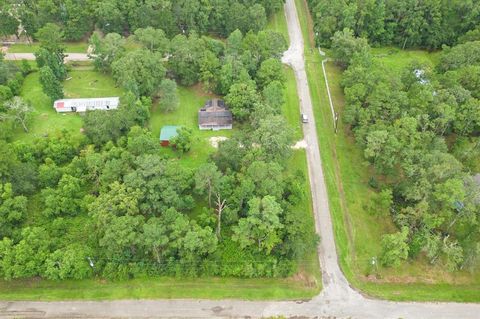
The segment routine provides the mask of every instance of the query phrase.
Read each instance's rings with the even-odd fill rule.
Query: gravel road
[[[406,318],[437,319],[445,318],[480,319],[480,304],[393,302],[369,299],[352,289],[339,267],[334,238],[333,231],[316,132],[312,104],[305,69],[303,54],[303,41],[300,26],[296,12],[294,0],[287,0],[285,7],[291,44],[289,50],[285,52],[282,61],[294,68],[301,109],[310,118],[310,123],[303,126],[307,153],[309,175],[313,200],[316,228],[321,237],[318,252],[322,270],[323,290],[318,296],[307,302],[284,301],[280,302],[253,302],[237,300],[133,300],[99,301],[32,302],[26,301],[0,302],[0,319],[21,318],[232,318],[236,317],[247,318],[256,318],[280,315],[296,318],[363,318],[367,319]]]
[[[5,55],[5,59],[8,60],[35,60],[35,55],[32,53],[8,53],[8,50]],[[65,60],[66,62],[71,61],[86,61],[90,60],[90,59],[87,54],[83,53],[65,53],[66,55]]]

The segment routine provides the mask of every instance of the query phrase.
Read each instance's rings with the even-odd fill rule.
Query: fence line
[[[325,63],[329,61],[329,60],[330,59],[326,58],[322,60],[322,68],[324,76],[327,92],[328,97],[331,111],[335,133],[337,133],[337,126],[338,116],[334,109],[333,103],[330,90],[326,71],[325,67]],[[319,53],[320,55],[324,55],[324,53],[318,47]]]

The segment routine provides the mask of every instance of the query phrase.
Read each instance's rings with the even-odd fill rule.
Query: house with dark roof
[[[172,139],[178,135],[178,128],[180,127],[176,126],[168,125],[169,126],[164,126],[161,128],[160,135],[159,139],[162,146],[169,146]]]
[[[228,129],[232,129],[233,119],[232,112],[228,108],[223,100],[219,99],[212,99],[207,101],[203,107],[198,111],[198,122],[200,130],[213,130]]]

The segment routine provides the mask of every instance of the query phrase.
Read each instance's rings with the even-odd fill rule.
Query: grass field
[[[17,139],[25,139],[34,136],[41,136],[59,130],[66,129],[73,132],[79,132],[82,125],[82,120],[80,114],[59,114],[54,110],[52,101],[43,93],[39,80],[39,72],[34,72],[26,77],[21,93],[21,96],[31,103],[35,109],[32,120],[29,126],[29,133],[27,134],[19,129],[17,135]],[[94,71],[78,71],[74,70],[68,73],[71,79],[64,82],[64,92],[66,98],[77,98],[117,96],[121,95],[123,91],[116,87],[111,77]]]
[[[289,41],[288,28],[285,16],[284,10],[280,10],[280,11],[274,14],[270,19],[267,26],[267,29],[275,31],[281,33],[284,37],[288,44]]]
[[[142,278],[125,281],[112,282],[100,280],[64,281],[59,282],[42,280],[16,280],[10,282],[0,281],[0,300],[102,300],[125,299],[191,298],[212,299],[227,299],[232,298],[249,300],[306,299],[314,296],[318,291],[292,279],[257,279],[219,278],[199,278],[195,279],[181,278],[157,277],[159,278]]]
[[[8,53],[34,53],[38,50],[39,46],[39,42],[35,42],[31,44],[22,44],[24,43],[15,44],[11,45],[8,49]],[[70,53],[85,53],[87,52],[88,44],[87,42],[65,42],[64,45],[66,49],[65,52]]]
[[[350,131],[341,122],[344,103],[343,94],[340,84],[342,71],[332,63],[327,63],[327,73],[336,111],[340,114],[338,134],[335,134],[321,67],[321,58],[318,52],[308,50],[313,47],[312,42],[306,41],[306,49],[307,71],[313,103],[319,106],[314,109],[322,159],[340,264],[349,281],[357,288],[373,296],[394,300],[414,300],[423,301],[427,300],[473,302],[480,302],[480,275],[467,272],[448,273],[421,260],[406,263],[399,268],[381,269],[372,269],[370,265],[371,257],[378,257],[380,250],[380,241],[382,234],[391,232],[395,229],[389,217],[373,217],[368,211],[368,204],[373,192],[368,185],[368,180],[373,173],[370,166],[365,161],[361,150],[356,145]],[[391,48],[375,49],[375,54],[382,54],[378,58],[394,70],[398,70],[415,60],[433,64],[438,58],[438,53],[433,54],[415,51],[401,51],[385,55]],[[308,31],[307,11],[304,0],[296,0],[304,34]],[[377,274],[377,278],[368,274]]]
[[[303,150],[296,150],[290,160],[289,167],[293,170],[300,170],[305,178],[306,182],[304,185],[305,200],[295,207],[293,209],[297,211],[301,211],[305,213],[305,217],[308,221],[308,229],[304,231],[311,231],[315,232],[315,229],[313,213],[312,200],[308,175],[306,151],[302,149]],[[316,286],[311,286],[319,293],[322,286],[321,273],[321,269],[316,249],[314,249],[304,258],[306,259],[299,262],[299,269],[298,273],[302,276],[304,276],[306,281],[311,283],[315,283]]]
[[[284,69],[287,76],[286,79],[285,99],[286,103],[282,106],[282,113],[286,118],[288,123],[293,130],[293,136],[296,141],[303,139],[303,134],[301,125],[299,100],[298,100],[296,84],[294,72],[290,67],[284,66]]]
[[[372,53],[377,61],[379,61],[389,69],[395,72],[399,72],[413,62],[418,62],[422,64],[425,64],[433,68],[438,62],[440,57],[440,51],[432,52],[421,50],[402,50],[398,48],[392,47],[382,47],[380,48],[372,48]]]

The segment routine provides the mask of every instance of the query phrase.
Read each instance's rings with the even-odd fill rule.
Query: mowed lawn
[[[43,93],[39,80],[39,72],[34,72],[29,75],[26,78],[21,91],[21,96],[32,104],[35,110],[32,117],[29,127],[29,133],[25,133],[20,129],[17,130],[17,139],[22,139],[34,137],[40,137],[56,131],[65,129],[74,132],[79,132],[82,125],[82,120],[81,115],[75,113],[63,114],[57,113],[53,107],[53,101]],[[97,97],[120,96],[123,94],[123,90],[116,87],[113,80],[110,76],[93,71],[83,70],[73,70],[69,72],[69,80],[63,81],[65,98],[84,98]]]
[[[388,213],[381,217],[370,214],[368,208],[373,191],[367,183],[374,173],[371,167],[364,159],[362,151],[355,143],[352,133],[341,121],[344,108],[344,97],[340,84],[342,71],[331,62],[327,63],[327,74],[335,109],[340,115],[338,134],[335,134],[324,80],[321,67],[322,58],[316,51],[306,50],[307,72],[314,108],[322,160],[340,263],[341,267],[349,281],[357,288],[373,296],[395,300],[480,302],[480,272],[472,273],[465,271],[450,273],[421,259],[404,263],[400,268],[375,268],[371,266],[372,257],[378,257],[381,249],[380,242],[383,234],[397,231]],[[391,54],[376,57],[382,60],[385,66],[397,71],[415,61],[419,61],[433,65],[438,59],[438,53],[430,53],[422,51],[400,51],[390,52],[391,48],[373,50],[378,55],[385,51]],[[308,16],[304,0],[295,0],[300,17]],[[308,20],[301,19],[302,28],[307,28]],[[312,42],[305,41],[306,49],[313,48]]]
[[[432,68],[438,63],[440,56],[440,51],[430,52],[423,50],[400,50],[399,48],[391,47],[381,47],[379,48],[372,48],[372,53],[376,60],[382,63],[386,67],[394,72],[401,72],[401,70],[413,63],[417,63],[424,64]]]
[[[311,298],[318,293],[318,289],[313,289],[302,282],[292,278],[284,279],[265,279],[259,278],[251,279],[229,278],[181,278],[159,277],[148,277],[122,281],[109,281],[96,279],[76,281],[51,281],[34,279],[28,280],[0,281],[0,300],[101,300],[128,299],[160,299],[179,298],[222,299],[267,300],[302,300]]]
[[[289,41],[288,28],[285,16],[285,13],[283,9],[276,12],[278,13],[273,14],[269,21],[267,25],[267,29],[275,31],[281,33],[284,37],[288,44]]]
[[[233,124],[234,130],[221,130],[217,131],[207,130],[199,130],[198,125],[198,111],[205,103],[209,99],[216,97],[211,94],[204,93],[200,85],[192,87],[178,87],[179,103],[177,110],[170,112],[163,112],[159,109],[158,104],[154,104],[151,110],[150,128],[155,138],[159,138],[162,126],[170,125],[183,126],[192,129],[192,146],[190,151],[183,155],[173,151],[170,146],[163,148],[164,153],[173,158],[177,158],[188,167],[195,168],[207,162],[209,155],[216,150],[210,143],[210,138],[219,137],[230,137],[234,131],[238,129],[238,122]]]
[[[285,103],[282,107],[282,113],[285,117],[289,125],[293,131],[293,137],[295,141],[303,140],[303,134],[301,120],[300,116],[301,112],[297,92],[296,82],[294,72],[289,66],[284,66],[284,71],[286,75],[285,94]]]

